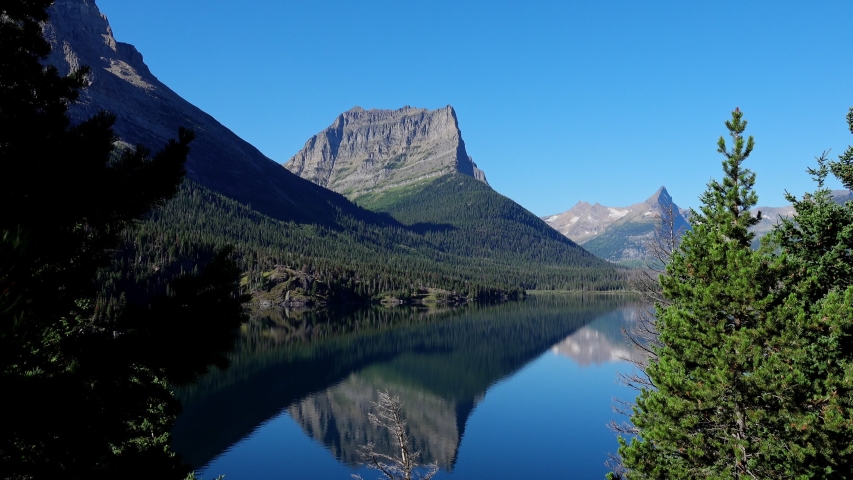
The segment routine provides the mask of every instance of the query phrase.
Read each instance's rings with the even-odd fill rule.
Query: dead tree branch
[[[368,416],[371,423],[388,431],[398,455],[386,455],[375,450],[375,445],[371,442],[359,448],[359,454],[367,467],[378,470],[386,480],[429,480],[438,472],[438,465],[434,462],[425,466],[415,462],[421,452],[412,450],[412,438],[408,435],[407,423],[403,414],[402,404],[398,396],[393,397],[386,391],[378,393],[378,401],[373,403],[377,413],[370,412]],[[353,479],[363,480],[360,475],[352,474]]]

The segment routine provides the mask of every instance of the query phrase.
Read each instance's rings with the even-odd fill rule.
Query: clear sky
[[[456,110],[465,145],[494,188],[540,216],[565,211],[581,200],[621,207],[644,200],[664,184],[680,206],[696,206],[708,180],[722,175],[716,141],[735,106],[744,111],[757,146],[747,165],[756,172],[760,205],[784,205],[784,190],[797,194],[813,189],[805,170],[824,149],[836,156],[853,142],[844,118],[853,101],[853,54],[851,48],[853,1],[576,1],[427,1],[145,0],[96,0],[109,19],[117,40],[136,45],[156,77],[279,163],[287,161],[310,138],[351,107],[394,109],[407,105],[432,109],[451,104]]]

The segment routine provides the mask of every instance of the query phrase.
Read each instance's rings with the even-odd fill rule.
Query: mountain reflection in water
[[[377,427],[369,422],[368,413],[376,410],[371,403],[377,401],[377,392],[387,390],[391,395],[400,397],[405,413],[409,433],[415,443],[414,450],[420,452],[419,462],[424,463],[436,462],[446,470],[452,470],[467,418],[474,406],[473,402],[463,403],[450,401],[414,388],[382,382],[382,378],[368,375],[354,374],[342,382],[322,392],[308,396],[289,407],[288,412],[307,434],[325,445],[339,461],[349,465],[356,465],[362,462],[357,450],[370,442],[374,444],[376,452],[391,456],[399,453],[394,447],[390,433],[387,429]]]
[[[379,452],[394,454],[388,432],[371,425],[367,417],[380,390],[400,397],[421,463],[437,462],[444,471],[453,471],[468,418],[491,385],[507,377],[551,348],[582,362],[596,362],[605,356],[582,353],[594,351],[613,356],[621,336],[619,329],[626,320],[628,299],[617,297],[560,295],[531,297],[524,301],[492,306],[474,306],[436,312],[405,308],[374,308],[326,318],[311,315],[295,317],[272,311],[256,315],[244,330],[233,355],[231,369],[211,372],[195,386],[178,392],[186,407],[174,430],[174,449],[198,469],[267,422],[285,411],[312,438],[324,445],[339,462],[349,465],[359,464],[358,447],[372,441]],[[585,342],[572,334],[584,335],[599,346],[584,350]]]
[[[611,362],[639,360],[638,351],[628,344],[622,332],[623,327],[629,331],[632,324],[637,321],[638,311],[636,306],[622,308],[601,316],[591,323],[581,328],[552,347],[553,352],[573,359],[579,366],[584,367],[592,365],[599,365]]]

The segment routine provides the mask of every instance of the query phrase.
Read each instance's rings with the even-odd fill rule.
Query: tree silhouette
[[[155,155],[143,146],[118,151],[112,129],[116,117],[105,112],[72,126],[66,111],[88,82],[86,67],[62,77],[54,67],[42,65],[51,48],[42,36],[41,23],[48,21],[49,0],[9,0],[0,5],[0,211],[0,386],[9,414],[0,427],[0,471],[8,478],[111,478],[127,472],[161,478],[182,478],[188,471],[169,450],[169,430],[179,408],[168,385],[190,381],[210,364],[225,365],[224,354],[242,317],[239,297],[235,292],[238,271],[226,252],[210,252],[208,269],[174,283],[171,295],[131,294],[123,306],[107,315],[96,315],[97,271],[108,266],[127,229],[175,194],[184,176],[184,165],[194,133],[183,129]]]

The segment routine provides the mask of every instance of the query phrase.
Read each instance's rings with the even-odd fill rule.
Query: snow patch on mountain
[[[630,211],[627,209],[622,209],[622,210],[611,207],[608,207],[610,212],[608,216],[612,218],[618,219],[623,217],[627,215]]]

